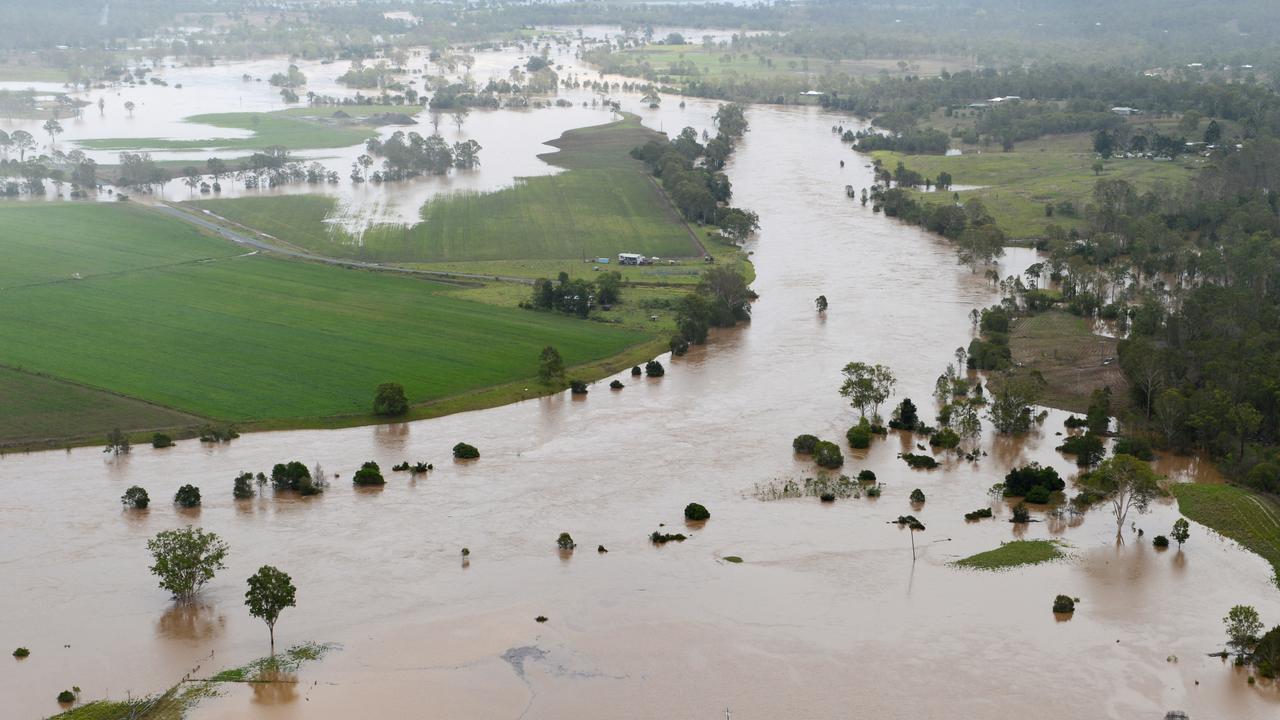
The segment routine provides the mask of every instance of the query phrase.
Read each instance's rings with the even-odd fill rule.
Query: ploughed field
[[[480,263],[511,260],[577,260],[632,252],[663,257],[701,256],[688,228],[659,187],[647,175],[643,163],[628,156],[631,149],[663,135],[642,127],[637,116],[629,115],[622,120],[605,125],[571,130],[550,144],[558,150],[539,157],[567,170],[557,175],[522,178],[514,186],[490,193],[457,193],[432,200],[421,209],[422,222],[411,226],[377,225],[368,228],[357,238],[324,220],[333,213],[335,199],[316,196],[282,196],[200,200],[192,204],[295,245],[329,256],[384,262],[421,263]]]
[[[641,333],[540,313],[458,299],[459,288],[419,279],[271,258],[201,234],[184,224],[129,204],[56,204],[0,204],[0,248],[9,261],[0,268],[0,365],[8,369],[0,383],[23,385],[13,372],[45,375],[53,394],[14,393],[0,412],[0,444],[28,443],[36,420],[52,438],[101,436],[113,426],[136,430],[182,425],[188,414],[232,422],[275,421],[279,424],[307,424],[307,419],[367,415],[377,383],[402,382],[412,403],[432,401],[492,386],[534,379],[541,348],[555,345],[569,367],[611,356],[649,338]],[[128,398],[93,393],[107,409],[100,413],[80,413],[74,400],[93,388]]]

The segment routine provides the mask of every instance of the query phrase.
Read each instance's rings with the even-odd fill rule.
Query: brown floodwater
[[[1038,459],[1072,478],[1075,467],[1054,450],[1065,413],[1051,412],[1041,432],[1017,439],[984,436],[982,461],[913,472],[896,456],[917,442],[894,435],[846,458],[846,472],[872,468],[886,487],[878,499],[759,501],[751,495],[756,483],[813,475],[814,466],[791,452],[791,437],[808,432],[839,441],[855,415],[837,394],[843,364],[855,360],[887,364],[900,378],[895,399],[911,397],[931,420],[933,381],[969,337],[968,311],[996,301],[990,284],[962,267],[946,242],[850,203],[842,188],[872,184],[863,162],[837,163],[846,152],[828,129],[849,119],[810,108],[758,108],[749,111],[752,127],[730,164],[736,204],[759,211],[762,231],[752,244],[760,296],[750,326],[717,334],[654,380],[621,375],[621,392],[597,382],[584,399],[562,395],[428,421],[352,429],[251,434],[219,447],[189,441],[114,458],[93,447],[0,458],[0,643],[33,651],[0,671],[4,718],[55,714],[57,691],[78,684],[87,699],[159,692],[192,671],[198,678],[267,653],[267,629],[243,608],[244,578],[268,562],[293,575],[299,602],[280,617],[276,643],[335,642],[340,649],[286,677],[280,687],[232,686],[196,707],[194,718],[722,718],[923,717],[1158,718],[1178,708],[1197,718],[1275,718],[1280,710],[1280,691],[1206,655],[1223,647],[1222,618],[1235,603],[1254,604],[1270,624],[1280,622],[1280,600],[1266,562],[1195,524],[1185,550],[1156,551],[1148,542],[1177,518],[1176,506],[1158,502],[1118,544],[1106,510],[1015,527],[1003,502],[992,519],[966,524],[962,513],[991,504],[986,490],[1014,465]],[[230,542],[228,564],[192,607],[176,608],[147,572],[146,539],[160,530],[195,523]],[[232,477],[295,458],[342,475],[322,497],[231,499]],[[1001,573],[956,570],[949,562],[1017,538],[1056,538],[1069,545],[1071,560]],[[355,491],[346,479],[366,459],[380,462],[390,481],[381,491]],[[166,500],[184,482],[202,487],[205,507],[179,513]],[[122,512],[117,498],[133,483],[146,487],[154,500],[149,512]],[[885,522],[910,511],[923,521],[914,563],[907,531]],[[691,500],[706,504],[713,517],[703,525],[685,527],[681,510]],[[436,471],[414,479],[388,469],[402,460],[434,462]],[[1059,592],[1081,598],[1074,617],[1063,622],[1050,611]],[[461,440],[481,448],[478,462],[453,462],[448,449]],[[655,548],[647,536],[664,525],[692,537]],[[1184,480],[1201,474],[1196,464],[1171,460],[1161,467]],[[579,549],[565,556],[554,545],[560,531],[571,532]],[[684,112],[705,119],[714,106],[690,100]],[[917,511],[907,497],[918,486],[928,499]],[[812,306],[821,293],[831,302],[823,317]]]

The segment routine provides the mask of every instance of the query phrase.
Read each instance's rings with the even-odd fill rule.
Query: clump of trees
[[[794,452],[801,454],[812,454],[820,440],[817,436],[810,434],[802,434],[793,439],[792,445]]]
[[[324,478],[314,478],[305,464],[298,461],[291,461],[287,463],[279,463],[273,466],[270,478],[273,488],[277,491],[294,491],[303,496],[309,496],[319,494],[323,491]]]
[[[892,394],[897,379],[889,368],[878,364],[872,365],[861,362],[851,362],[842,369],[844,379],[840,388],[840,394],[848,399],[851,406],[857,409],[861,417],[866,418],[869,410],[872,420],[879,420],[879,408]]]
[[[358,175],[361,179],[376,182],[402,180],[423,175],[445,176],[452,169],[471,169],[480,165],[479,153],[483,148],[473,139],[456,142],[451,145],[437,133],[424,137],[415,132],[397,131],[385,140],[371,138],[366,143],[367,154],[383,158],[383,169],[370,174],[366,171],[373,163],[357,159],[357,167],[353,169],[353,179]]]
[[[932,469],[938,467],[938,463],[936,459],[929,455],[910,453],[904,453],[900,456],[908,465],[914,469]]]
[[[1028,465],[1011,470],[1005,477],[1003,488],[1003,497],[1022,497],[1027,502],[1039,504],[1047,503],[1052,493],[1065,490],[1065,482],[1053,467],[1042,466],[1034,462]]]
[[[683,297],[676,309],[675,321],[680,335],[690,343],[705,344],[711,327],[732,327],[741,322],[749,320],[751,313],[751,302],[756,295],[748,286],[745,276],[738,269],[727,267],[715,267],[705,272],[694,292]]]
[[[250,499],[255,496],[254,479],[253,473],[248,472],[241,472],[234,478],[233,485],[233,498],[239,500]]]
[[[622,275],[614,270],[600,274],[594,282],[581,279],[571,279],[567,272],[561,272],[556,281],[541,277],[535,281],[531,297],[527,306],[535,309],[560,311],[565,314],[586,318],[592,309],[601,306],[611,306],[622,302],[621,284]]]

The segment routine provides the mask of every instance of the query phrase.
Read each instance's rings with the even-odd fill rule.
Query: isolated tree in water
[[[404,414],[408,408],[408,403],[403,386],[397,383],[384,383],[377,386],[373,407],[374,413],[378,415],[393,416]]]
[[[1161,493],[1160,478],[1147,463],[1129,455],[1120,454],[1100,464],[1098,468],[1081,478],[1080,483],[1103,496],[1111,505],[1117,524],[1117,539],[1119,539],[1129,512],[1133,510],[1140,514],[1146,513],[1152,500]]]
[[[849,399],[851,405],[859,410],[861,416],[866,417],[871,409],[872,418],[878,417],[880,405],[892,395],[897,380],[888,368],[878,364],[870,365],[860,362],[853,362],[846,365],[843,370],[844,380],[840,389],[840,394]]]
[[[296,606],[296,589],[289,575],[271,566],[263,566],[247,580],[248,587],[245,603],[252,615],[263,620],[269,628],[271,652],[274,655],[274,626],[283,609]]]
[[[1171,536],[1177,543],[1180,548],[1187,540],[1190,534],[1188,521],[1184,518],[1179,518],[1174,524],[1171,532]]]
[[[130,450],[130,442],[128,436],[117,427],[108,433],[107,438],[107,444],[103,451],[115,454],[113,455],[127,454]]]
[[[816,298],[815,303],[816,308],[819,313],[825,312],[828,308],[828,301],[825,295],[821,295]]]
[[[225,568],[224,560],[229,548],[215,533],[206,532],[199,528],[188,527],[179,529],[162,531],[146,543],[154,561],[149,569],[159,580],[159,586],[172,593],[174,598],[183,602],[191,600],[208,581],[214,577],[217,571]]]
[[[562,358],[558,350],[551,346],[547,346],[541,351],[539,369],[539,379],[544,384],[563,383],[565,370]]]

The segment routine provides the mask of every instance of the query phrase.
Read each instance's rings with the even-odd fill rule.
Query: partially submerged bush
[[[575,548],[576,544],[568,532],[562,532],[557,539],[557,545],[560,550],[571,550]]]
[[[1156,535],[1153,540],[1153,546],[1157,548],[1167,548],[1169,545],[1169,541],[1167,537],[1163,535]]]
[[[868,469],[862,469],[857,475],[857,481],[860,483],[868,483],[875,482],[877,478],[874,472]]]
[[[812,454],[820,440],[817,436],[810,434],[803,434],[795,437],[792,444],[794,452],[804,454]]]
[[[1117,455],[1124,454],[1132,456],[1145,461],[1151,461],[1155,458],[1150,442],[1143,438],[1137,437],[1124,437],[1116,440],[1113,446],[1113,454]]]
[[[1090,431],[1082,435],[1072,436],[1065,439],[1063,444],[1055,449],[1064,454],[1075,455],[1077,465],[1087,467],[1097,464],[1105,455],[1105,450],[1102,439]]]
[[[833,503],[836,498],[835,493],[827,491],[829,492],[823,492],[819,497],[820,501],[824,503]]]
[[[353,484],[361,486],[365,486],[382,485],[386,482],[376,462],[369,461],[362,464],[361,468],[354,473],[353,478]]]
[[[687,520],[696,521],[704,521],[710,518],[710,513],[704,506],[698,503],[689,503],[684,510],[684,515]]]
[[[966,521],[976,521],[985,518],[989,518],[993,516],[993,511],[988,507],[966,513],[964,517]]]
[[[1028,523],[1030,520],[1030,514],[1029,510],[1024,503],[1021,502],[1013,507],[1011,522],[1021,524]]]
[[[926,497],[922,490],[916,487],[910,494],[909,498],[912,503],[923,503],[926,501]]]
[[[961,439],[957,433],[949,427],[945,427],[930,436],[929,443],[932,447],[946,449],[951,449],[957,447],[960,443]]]
[[[302,462],[294,460],[287,463],[278,463],[272,468],[271,480],[273,487],[276,491],[295,491],[305,496],[314,495],[323,491],[318,483],[324,478],[313,478],[311,472]]]
[[[190,484],[187,484],[180,487],[176,493],[174,499],[175,503],[184,508],[192,508],[201,505],[201,496],[198,488]]]
[[[174,445],[173,439],[167,434],[156,432],[152,438],[152,444],[153,448],[166,448]]]
[[[651,542],[657,545],[661,545],[673,541],[682,542],[687,539],[685,535],[681,533],[668,534],[658,531],[654,531],[650,537]]]
[[[18,647],[12,653],[13,657],[21,659],[29,656],[30,652],[28,648],[24,647]]]
[[[631,374],[634,378],[634,376],[640,376],[642,373],[641,369],[638,365],[633,367],[631,370]]]
[[[682,356],[686,354],[689,348],[689,342],[685,339],[683,335],[677,333],[670,338],[669,347],[674,356]]]
[[[61,704],[67,704],[74,703],[76,699],[75,694],[70,690],[62,690],[57,696],[57,702]]]
[[[841,467],[844,463],[844,459],[839,447],[834,443],[826,441],[819,441],[814,449],[814,459],[819,466],[824,468],[833,469]]]
[[[646,363],[645,368],[645,372],[648,377],[662,377],[665,373],[665,369],[661,363],[657,360],[651,360]]]
[[[583,381],[574,379],[570,381],[571,393],[577,395],[587,394],[588,390],[587,383]]]
[[[1034,486],[1024,495],[1024,502],[1035,504],[1046,504],[1050,502],[1051,498],[1051,491],[1043,486]]]
[[[911,467],[917,469],[932,469],[938,467],[938,462],[932,456],[920,454],[909,453],[905,453],[900,457]]]
[[[1004,485],[1004,497],[1028,497],[1029,502],[1048,502],[1048,493],[1064,490],[1065,482],[1054,468],[1042,466],[1034,462],[1023,467],[1013,469],[1006,475]],[[1036,488],[1044,488],[1043,500],[1030,500],[1030,493]]]
[[[254,478],[251,472],[243,472],[236,476],[233,482],[233,497],[236,499],[248,499],[253,497],[255,493],[253,485]]]
[[[478,449],[469,444],[460,442],[455,445],[452,450],[453,456],[458,459],[475,459],[481,457]]]
[[[624,384],[620,381],[615,378],[610,384],[610,388],[614,390],[619,390],[625,388]]]
[[[206,426],[201,430],[199,438],[201,442],[210,443],[217,443],[226,442],[239,437],[239,433],[231,426]]]
[[[851,448],[858,449],[864,449],[869,447],[872,437],[872,429],[870,424],[866,418],[862,418],[859,423],[851,427],[846,433],[846,438]]]
[[[147,492],[144,488],[135,485],[127,489],[121,498],[121,502],[126,508],[141,509],[146,509],[149,504],[149,496]]]
[[[1069,596],[1060,594],[1056,596],[1053,605],[1053,612],[1061,614],[1069,614],[1074,612],[1075,606],[1074,600]]]

